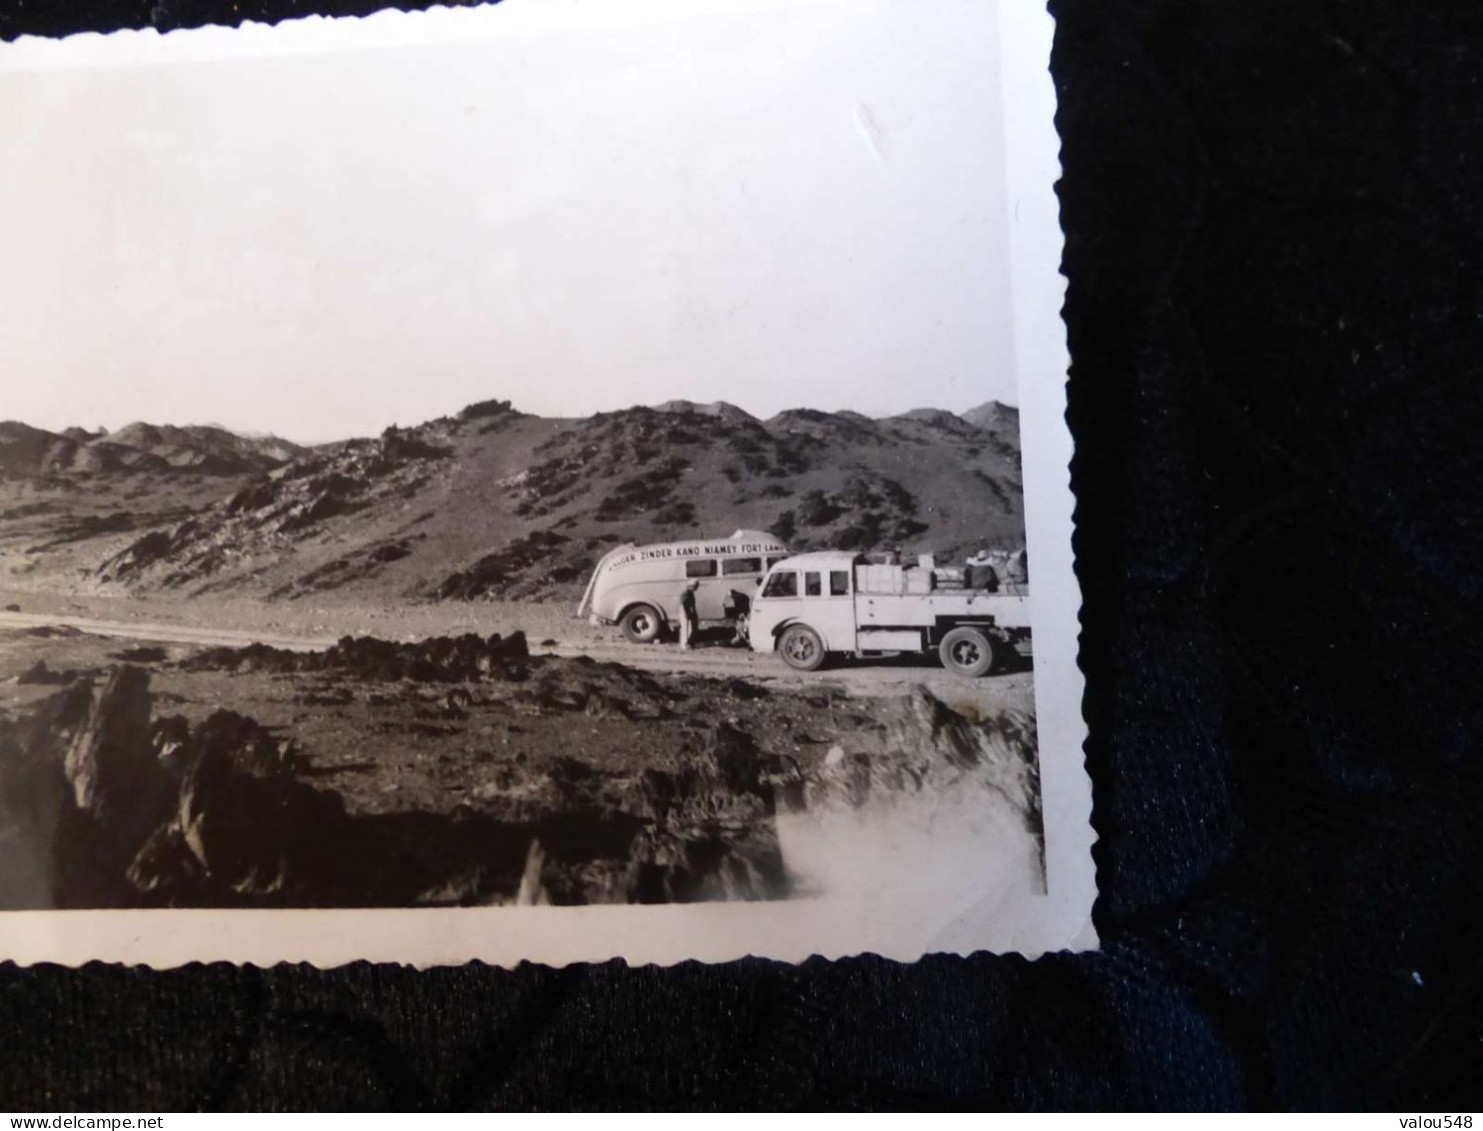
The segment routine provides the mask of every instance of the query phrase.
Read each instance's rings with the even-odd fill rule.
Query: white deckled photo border
[[[1092,793],[1084,758],[1083,676],[1078,664],[1080,593],[1073,566],[1072,443],[1065,418],[1069,358],[1061,312],[1065,291],[1056,182],[1061,171],[1049,59],[1054,26],[1042,0],[998,0],[1014,347],[1020,403],[1027,548],[1035,570],[1033,601],[1034,673],[1047,890],[1043,895],[1014,891],[993,907],[907,907],[825,898],[762,902],[617,906],[314,910],[104,910],[0,912],[0,960],[75,965],[95,960],[164,968],[200,961],[247,963],[307,962],[324,968],[362,960],[428,967],[478,960],[504,967],[527,961],[553,965],[621,958],[633,964],[725,961],[754,956],[790,962],[871,953],[908,962],[930,953],[1015,952],[1032,958],[1051,951],[1095,949]],[[484,8],[385,12],[359,19],[308,18],[271,26],[81,35],[55,41],[26,38],[0,47],[0,71],[155,65],[481,39],[517,20],[532,32],[597,20],[662,22],[696,10],[691,0],[622,0],[602,6],[574,0],[511,0]],[[789,8],[790,0],[702,0],[707,11]]]

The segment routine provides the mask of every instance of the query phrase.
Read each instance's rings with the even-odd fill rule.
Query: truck
[[[630,643],[649,644],[668,634],[681,620],[681,597],[688,584],[697,582],[696,609],[701,625],[731,623],[741,615],[746,602],[735,602],[736,593],[751,600],[768,567],[790,555],[786,544],[770,533],[741,529],[728,537],[645,545],[626,544],[613,548],[597,564],[576,613],[594,624],[616,624]]]
[[[946,668],[965,677],[983,676],[1030,642],[1031,625],[1028,586],[1003,579],[994,590],[965,588],[961,570],[939,569],[928,555],[909,565],[872,562],[865,555],[846,552],[819,552],[794,555],[770,566],[751,605],[747,639],[754,652],[778,654],[791,668],[814,671],[833,655],[867,657],[894,654],[919,655],[936,651]]]

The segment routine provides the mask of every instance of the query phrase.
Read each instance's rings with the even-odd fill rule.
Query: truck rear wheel
[[[824,661],[826,654],[820,637],[815,631],[804,625],[792,625],[785,629],[779,641],[778,650],[784,660],[789,666],[802,671],[813,671],[820,667]]]
[[[633,643],[642,644],[652,643],[659,636],[662,620],[657,609],[650,605],[642,604],[631,607],[625,612],[621,620],[621,629],[626,639]]]
[[[970,678],[976,678],[985,674],[993,667],[995,660],[994,647],[987,634],[977,627],[963,626],[950,630],[941,642],[939,650],[944,666],[957,674]]]

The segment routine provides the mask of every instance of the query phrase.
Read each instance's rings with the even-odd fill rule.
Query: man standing
[[[681,601],[682,618],[680,640],[681,647],[687,649],[692,647],[691,641],[698,625],[698,616],[696,600],[696,593],[699,585],[699,581],[691,581],[682,592]]]

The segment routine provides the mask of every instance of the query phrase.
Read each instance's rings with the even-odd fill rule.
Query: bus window
[[[805,573],[805,596],[819,596],[822,594],[821,583],[821,576],[819,572],[810,571]]]
[[[762,595],[766,597],[794,597],[798,596],[797,579],[797,573],[793,571],[782,571],[771,574],[767,582]]]
[[[731,559],[723,559],[721,563],[721,571],[723,576],[730,576],[742,574],[758,574],[762,572],[762,561],[758,558],[733,558]]]
[[[830,596],[836,596],[849,595],[849,571],[838,570],[840,571],[830,571]]]
[[[717,570],[717,562],[713,559],[692,559],[686,561],[685,568],[686,578],[707,578],[716,576]]]
[[[786,560],[787,555],[778,555],[776,556],[768,556],[765,560],[765,564],[766,568],[770,568],[780,562]]]

